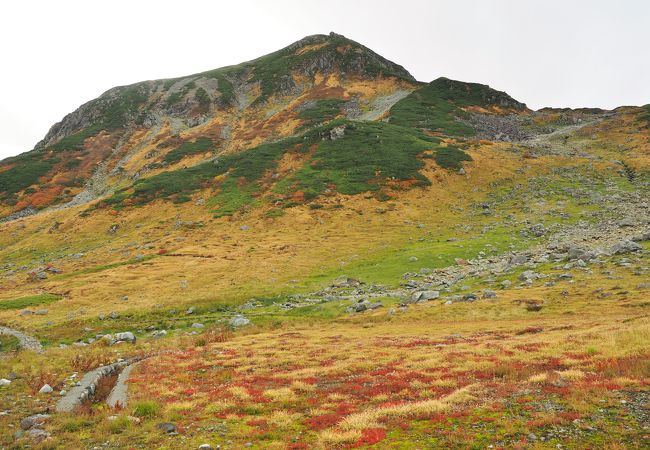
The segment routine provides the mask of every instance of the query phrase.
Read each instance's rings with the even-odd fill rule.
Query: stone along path
[[[131,372],[139,362],[139,361],[126,367],[121,373],[118,378],[115,386],[111,392],[106,402],[110,407],[114,408],[119,406],[123,408],[127,406],[128,398],[127,394],[128,388],[126,383],[129,377]]]
[[[30,350],[36,352],[42,352],[43,348],[40,342],[36,338],[27,335],[21,332],[4,326],[0,326],[0,334],[3,334],[13,336],[18,339],[20,345],[23,349]]]

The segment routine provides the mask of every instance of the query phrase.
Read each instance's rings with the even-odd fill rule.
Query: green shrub
[[[344,100],[336,99],[324,99],[316,101],[313,105],[309,105],[298,114],[298,117],[304,121],[303,126],[309,126],[320,123],[326,122],[335,118],[341,114],[341,108],[345,102]]]
[[[195,97],[198,102],[200,107],[204,112],[208,110],[210,103],[210,99],[206,91],[202,88],[198,88],[195,93]]]
[[[160,406],[156,402],[148,400],[144,400],[135,403],[133,409],[133,415],[137,417],[144,418],[151,418],[155,417],[159,414],[160,410]]]
[[[107,100],[102,109],[102,116],[101,123],[97,125],[103,129],[110,131],[124,127],[130,119],[135,118],[138,110],[148,99],[149,95],[149,89],[146,83],[140,83],[128,86],[121,87],[115,96]]]
[[[443,78],[439,78],[413,92],[403,99],[397,102],[390,110],[390,123],[407,127],[412,127],[434,131],[453,136],[470,136],[475,134],[475,129],[457,119],[466,118],[467,114],[460,108],[470,106],[505,106],[517,109],[524,109],[525,105],[518,103],[505,93],[494,90],[488,86],[474,83],[467,83]]]
[[[126,416],[118,416],[118,417],[110,421],[108,427],[110,432],[114,434],[118,434],[123,432],[130,428],[131,424],[130,419]]]
[[[437,148],[434,158],[437,164],[443,168],[452,169],[460,169],[462,161],[472,161],[471,157],[466,153],[456,147],[452,146],[445,147]]]
[[[12,168],[0,172],[0,192],[7,194],[14,194],[32,185],[38,184],[40,178],[46,175],[53,168],[53,163],[47,159],[43,153],[39,151],[33,151],[11,158],[4,160],[3,163],[14,164]]]
[[[83,428],[88,426],[91,424],[86,420],[75,418],[71,418],[65,420],[60,427],[61,431],[74,433],[79,431]]]
[[[169,96],[165,104],[168,109],[171,105],[172,106],[180,101],[182,97],[182,92],[178,91],[169,95]]]
[[[175,149],[166,154],[164,158],[164,161],[171,164],[178,162],[186,156],[195,154],[204,153],[210,150],[215,146],[213,142],[210,138],[202,137],[193,142],[185,142]]]
[[[56,143],[48,147],[55,152],[60,152],[72,150],[79,150],[83,148],[83,145],[86,139],[99,133],[102,129],[102,127],[98,125],[88,127],[76,133],[63,138]]]
[[[64,165],[66,169],[72,169],[77,167],[81,164],[81,160],[77,159],[72,159],[68,161],[64,164]]]
[[[312,162],[305,165],[291,176],[276,185],[276,192],[292,190],[305,192],[306,199],[313,198],[325,191],[329,185],[334,185],[337,191],[344,194],[354,194],[379,189],[386,179],[397,179],[401,180],[416,179],[420,185],[428,185],[428,180],[418,172],[424,165],[418,158],[419,153],[438,146],[438,141],[414,130],[380,122],[371,122],[357,123],[339,119],[332,122],[325,128],[318,129],[312,135],[325,134],[334,127],[345,126],[344,137],[334,140],[321,141],[314,153]]]

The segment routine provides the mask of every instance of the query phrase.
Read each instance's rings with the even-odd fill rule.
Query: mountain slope
[[[647,442],[647,388],[650,384],[648,317],[650,229],[650,131],[647,108],[530,110],[506,94],[482,85],[444,79],[417,84],[400,67],[337,35],[311,37],[261,59],[206,73],[118,88],[83,106],[54,127],[37,150],[0,162],[1,217],[17,211],[33,215],[0,222],[0,430],[0,446],[8,448],[354,448],[620,448],[622,442],[639,449]],[[79,400],[78,391],[93,393],[71,414],[56,408]],[[113,386],[127,404],[108,404],[106,397]],[[76,385],[108,371],[95,388]]]
[[[302,124],[319,121],[324,113],[354,117],[366,109],[372,109],[372,100],[412,90],[417,84],[406,70],[353,41],[334,33],[307,37],[279,51],[242,64],[175,79],[149,81],[111,89],[97,99],[87,103],[55,125],[33,151],[0,163],[0,197],[5,212],[18,211],[30,207],[41,208],[54,204],[72,201],[76,204],[110,191],[118,184],[128,184],[146,172],[154,172],[164,166],[178,162],[187,156],[237,151],[291,134]],[[201,145],[193,145],[197,139],[202,139]],[[133,159],[137,167],[128,166]]]

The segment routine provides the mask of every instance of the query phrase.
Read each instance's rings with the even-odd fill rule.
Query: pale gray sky
[[[335,31],[361,43],[409,70],[418,80],[429,81],[440,76],[489,84],[536,109],[544,106],[567,107],[589,106],[611,108],[620,105],[650,103],[650,0],[430,0],[253,0],[211,1],[186,0],[38,1],[3,1],[0,5],[0,86],[3,94],[0,103],[0,158],[30,150],[57,120],[111,87],[144,80],[180,76],[244,61],[271,52],[307,35]]]

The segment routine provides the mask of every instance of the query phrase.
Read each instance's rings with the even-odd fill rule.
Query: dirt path
[[[20,345],[23,349],[30,350],[36,352],[42,352],[43,348],[40,342],[35,338],[13,329],[4,326],[0,326],[0,334],[3,334],[13,336],[19,340]]]

